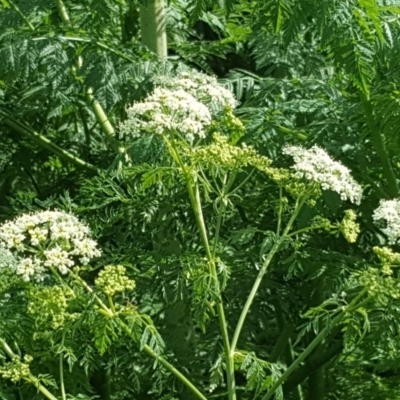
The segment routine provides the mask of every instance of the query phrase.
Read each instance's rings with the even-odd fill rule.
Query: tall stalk
[[[140,23],[142,43],[146,46],[161,59],[165,59],[167,55],[166,16],[164,0],[143,0],[143,2],[140,6]]]
[[[236,400],[236,387],[235,380],[234,361],[230,345],[224,308],[223,306],[220,286],[215,262],[215,258],[209,242],[206,226],[203,214],[200,195],[199,184],[185,165],[180,156],[179,152],[175,146],[173,138],[170,144],[171,155],[180,167],[185,177],[187,189],[201,239],[206,255],[209,264],[210,274],[216,287],[218,295],[218,300],[216,305],[224,349],[226,363],[228,396],[229,400]]]

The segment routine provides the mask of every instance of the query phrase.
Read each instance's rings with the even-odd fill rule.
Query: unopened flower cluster
[[[181,89],[195,97],[198,101],[207,105],[213,113],[219,112],[225,108],[235,108],[237,103],[233,93],[227,89],[219,85],[216,78],[196,71],[187,72],[181,71],[175,77],[161,76],[155,78],[156,85],[172,90]]]
[[[6,363],[4,366],[0,367],[0,373],[1,377],[5,379],[10,379],[14,383],[16,383],[23,379],[30,379],[31,377],[29,366],[33,359],[31,355],[25,355],[23,359],[16,355],[11,362]]]
[[[298,178],[303,178],[310,181],[318,183],[323,190],[331,190],[337,192],[340,196],[342,200],[349,200],[353,203],[360,204],[362,196],[362,188],[352,177],[349,169],[340,163],[332,159],[324,150],[317,146],[313,146],[310,150],[296,146],[288,146],[284,148],[283,153],[293,157],[295,164],[292,168],[295,170],[295,176]]]
[[[341,232],[346,240],[350,243],[355,243],[357,240],[360,230],[359,224],[356,221],[357,217],[355,212],[352,210],[346,210],[345,213],[344,217],[339,227],[340,232]]]
[[[102,292],[108,296],[113,296],[117,293],[121,293],[125,291],[133,290],[135,287],[135,282],[126,276],[126,269],[121,265],[114,266],[110,265],[104,268],[99,274],[98,278],[95,280],[95,284]]]
[[[67,313],[67,309],[68,305],[67,298],[62,288],[58,286],[50,286],[48,287],[35,287],[31,288],[28,294],[29,301],[27,309],[28,313],[34,318],[37,325],[45,328],[49,327],[53,329],[58,329],[63,327],[66,319],[73,319],[76,315]]]
[[[181,89],[173,90],[161,88],[156,88],[152,94],[147,97],[144,101],[135,103],[127,109],[127,120],[120,126],[121,132],[134,137],[138,137],[144,132],[168,136],[175,132],[191,144],[195,138],[204,138],[206,134],[205,130],[211,123],[211,115],[209,110],[206,106],[195,99],[192,95]]]
[[[397,244],[400,237],[400,199],[394,199],[392,200],[381,200],[378,208],[374,211],[373,216],[374,221],[379,225],[384,225],[383,230],[386,234],[388,239],[389,244]]]
[[[43,280],[45,271],[51,267],[58,269],[61,274],[65,274],[78,262],[86,265],[92,258],[100,256],[100,252],[95,241],[91,239],[89,228],[72,215],[61,211],[45,211],[29,214],[25,214],[0,226],[0,246],[10,251],[17,261],[11,268],[26,281],[33,279],[39,281]]]
[[[369,267],[368,269],[359,273],[359,280],[360,284],[367,288],[369,295],[375,299],[379,304],[385,305],[392,299],[400,299],[400,284],[399,280],[392,277],[390,268],[385,270],[380,270],[376,268]]]
[[[228,137],[215,133],[213,137],[213,141],[210,145],[192,150],[191,155],[193,162],[208,164],[211,168],[215,166],[224,167],[228,169],[240,168],[251,164],[261,170],[266,170],[270,165],[272,161],[267,158],[259,155],[256,150],[251,147],[244,144],[241,146],[234,146],[228,143]]]
[[[374,246],[373,251],[378,257],[383,265],[400,265],[400,254],[398,253],[393,252],[390,248],[386,247],[382,247]]]

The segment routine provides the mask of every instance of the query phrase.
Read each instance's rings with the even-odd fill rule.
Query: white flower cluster
[[[331,190],[337,192],[340,196],[342,200],[349,200],[353,203],[360,204],[362,196],[362,188],[352,177],[349,169],[340,163],[332,159],[324,150],[317,146],[313,146],[310,150],[296,146],[288,146],[284,148],[283,153],[293,157],[295,164],[292,168],[295,170],[295,175],[299,178],[304,178],[308,180],[313,181],[319,184],[323,190]]]
[[[57,268],[62,274],[66,274],[71,267],[78,261],[83,264],[87,264],[91,259],[100,255],[96,242],[90,238],[90,231],[88,227],[80,222],[75,216],[61,211],[45,211],[32,214],[25,214],[0,226],[0,247],[10,252],[17,261],[12,268],[17,274],[22,276],[24,280],[28,281],[32,278],[41,281],[46,268],[51,267]]]
[[[379,224],[384,220],[385,226],[383,230],[386,234],[388,238],[389,244],[393,244],[397,243],[400,237],[400,199],[386,200],[382,199],[378,208],[374,211],[373,216],[374,221]]]
[[[190,144],[196,137],[205,138],[205,127],[211,124],[211,115],[209,109],[203,104],[199,102],[190,94],[181,89],[175,90],[160,88],[156,88],[153,93],[146,98],[143,102],[136,103],[127,109],[127,120],[121,124],[121,132],[131,136],[140,136],[141,131],[163,135],[168,135],[172,132],[176,132],[186,139]]]
[[[199,101],[207,105],[212,112],[216,113],[222,110],[226,107],[232,108],[232,109],[236,107],[237,102],[232,92],[225,88],[219,85],[216,78],[194,70],[190,72],[180,71],[175,77],[159,76],[155,78],[155,85],[172,90],[177,90],[181,89],[190,94]]]

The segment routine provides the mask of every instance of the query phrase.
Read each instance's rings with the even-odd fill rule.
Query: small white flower
[[[349,169],[340,163],[332,159],[324,150],[317,146],[313,146],[310,150],[296,146],[288,146],[284,148],[283,153],[293,157],[295,164],[292,168],[295,170],[295,175],[299,178],[303,178],[318,183],[323,190],[331,190],[337,192],[340,196],[342,200],[349,200],[353,203],[360,204],[362,196],[362,188],[352,177]]]
[[[14,268],[18,261],[17,260],[14,256],[11,251],[6,248],[2,246],[0,246],[0,270],[3,268]]]
[[[208,108],[182,89],[174,90],[156,88],[153,93],[142,102],[136,103],[127,109],[127,120],[120,125],[121,131],[130,136],[137,137],[144,132],[169,135],[173,132],[177,132],[189,142],[193,141],[194,137],[205,138],[205,128],[211,124],[211,116]]]
[[[388,238],[389,244],[393,244],[397,243],[400,236],[400,199],[386,200],[382,199],[378,208],[374,211],[373,216],[374,221],[380,225],[383,220],[385,227],[383,230],[386,234]]]
[[[198,101],[207,105],[211,111],[215,113],[220,111],[226,107],[232,108],[232,109],[236,107],[237,102],[232,92],[218,84],[216,77],[207,75],[194,70],[190,72],[178,72],[177,76],[173,77],[163,76],[159,76],[155,78],[155,85],[172,90],[176,90],[181,89],[195,97]]]

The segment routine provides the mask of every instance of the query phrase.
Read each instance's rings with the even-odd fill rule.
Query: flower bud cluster
[[[135,282],[126,276],[126,269],[121,265],[114,266],[112,265],[108,265],[99,273],[98,277],[95,281],[95,285],[105,294],[112,297],[117,293],[133,290],[135,287]]]
[[[310,150],[296,146],[288,146],[284,148],[283,153],[292,156],[295,162],[294,168],[296,177],[304,179],[318,183],[323,190],[331,190],[337,192],[340,196],[342,200],[349,200],[353,203],[360,204],[362,196],[362,188],[352,177],[349,169],[340,163],[332,159],[324,150],[317,146],[313,146]]]
[[[130,136],[137,137],[144,132],[162,135],[169,135],[172,133],[177,133],[191,144],[195,138],[205,138],[205,128],[211,124],[211,115],[209,109],[203,104],[198,101],[190,94],[181,89],[173,90],[161,88],[156,88],[152,94],[147,97],[144,101],[135,103],[127,109],[127,120],[122,123],[120,127],[122,132]]]
[[[5,379],[10,379],[14,383],[16,383],[23,379],[30,379],[30,372],[29,365],[33,359],[30,355],[25,355],[23,360],[18,356],[13,357],[12,361],[5,364],[4,366],[0,367],[0,375]]]
[[[66,274],[71,267],[78,261],[83,264],[87,264],[92,258],[97,257],[101,254],[95,241],[91,239],[89,228],[72,215],[61,211],[45,211],[29,214],[25,214],[0,226],[0,247],[11,252],[16,262],[10,262],[9,268],[13,270],[26,281],[33,279],[39,281],[43,280],[46,269],[50,267],[57,268],[62,274]]]
[[[266,170],[270,165],[272,161],[267,158],[259,155],[256,150],[251,147],[244,144],[241,146],[234,146],[228,143],[228,138],[216,132],[213,136],[213,141],[210,145],[194,149],[191,152],[191,157],[194,162],[207,164],[210,168],[218,166],[229,169],[240,168],[248,165],[252,165],[261,170]]]
[[[400,237],[400,199],[386,200],[382,199],[378,208],[374,211],[373,216],[374,221],[379,225],[383,223],[384,227],[383,230],[387,235],[389,244],[397,244]]]
[[[393,252],[390,248],[386,247],[382,247],[374,246],[373,251],[378,257],[383,265],[400,265],[400,254],[398,253]]]
[[[357,217],[355,212],[352,210],[346,210],[345,213],[344,217],[339,227],[340,232],[341,232],[346,240],[350,243],[355,243],[357,240],[360,230],[359,224],[356,221]]]
[[[390,276],[392,273],[390,267],[385,269],[381,271],[376,268],[369,267],[368,269],[359,273],[359,280],[360,284],[368,289],[369,295],[375,299],[379,304],[385,305],[392,299],[400,299],[400,284],[399,280],[394,278]]]
[[[29,291],[28,296],[29,299],[27,311],[35,319],[39,326],[43,326],[45,327],[49,326],[53,329],[57,329],[62,328],[68,315],[66,311],[68,306],[66,297],[61,287],[55,286],[50,287],[34,287]]]
[[[156,77],[154,81],[157,86],[173,90],[183,90],[191,95],[200,102],[207,105],[213,114],[223,110],[225,108],[235,108],[237,103],[235,98],[232,92],[218,84],[216,77],[207,75],[194,70],[190,72],[180,71],[175,77],[161,76]]]

